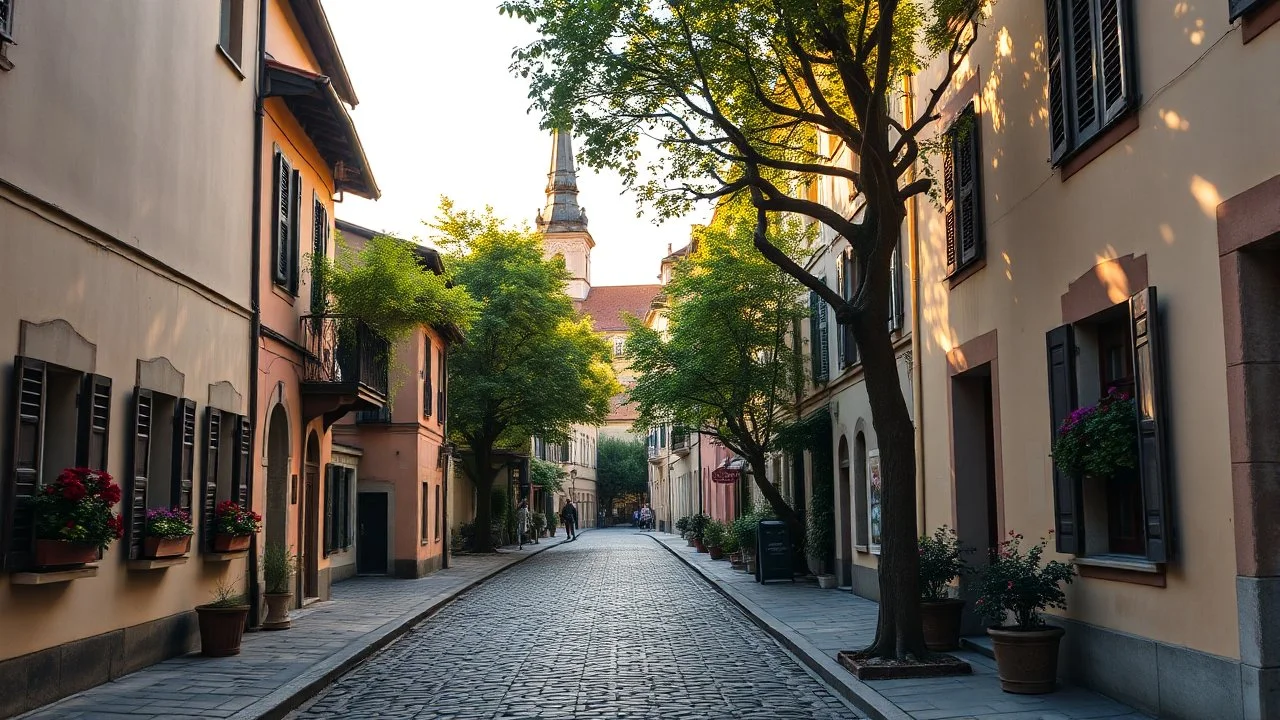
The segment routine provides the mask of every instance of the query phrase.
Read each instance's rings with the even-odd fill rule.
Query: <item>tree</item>
[[[479,312],[462,343],[450,349],[448,416],[451,434],[467,448],[462,465],[483,499],[489,496],[502,466],[495,464],[498,450],[526,448],[532,435],[555,440],[566,438],[573,424],[602,424],[608,412],[610,397],[620,389],[611,369],[608,344],[594,334],[590,322],[577,314],[563,287],[570,278],[562,261],[543,261],[540,238],[527,230],[509,228],[488,209],[481,214],[456,210],[448,199],[442,200],[439,218],[431,225],[439,234],[434,240],[448,252],[446,267],[451,282],[464,288],[479,304]],[[477,505],[476,551],[491,551],[489,502]]]
[[[615,500],[628,494],[641,494],[647,491],[648,478],[646,445],[643,441],[611,437],[600,437],[597,446],[597,494],[599,501],[599,507],[607,512],[611,511]]]
[[[622,0],[586,3],[570,0],[506,0],[500,9],[537,25],[542,37],[516,52],[513,69],[531,81],[531,97],[550,125],[575,128],[585,141],[579,157],[591,166],[614,168],[664,215],[676,215],[695,201],[747,195],[758,213],[755,245],[763,255],[826,300],[839,323],[851,327],[862,362],[884,473],[880,619],[872,655],[905,660],[926,655],[918,608],[918,561],[916,553],[914,428],[897,379],[896,360],[885,318],[889,315],[892,250],[898,240],[908,201],[933,188],[927,163],[922,177],[916,177],[917,159],[942,145],[925,134],[939,117],[937,109],[975,38],[986,0]],[[798,213],[825,224],[849,242],[857,260],[857,290],[846,301],[765,234],[767,213]],[[905,118],[894,110],[908,77],[940,54],[946,61],[937,87],[927,91],[920,114]],[[804,189],[816,177],[834,178],[858,194],[860,211],[848,216],[809,198]],[[839,140],[857,153],[856,166],[837,165],[820,152],[814,136],[819,131]],[[653,138],[664,157],[644,159],[640,138]]]
[[[666,286],[670,307],[666,334],[647,328],[633,318],[628,357],[638,378],[630,394],[637,407],[640,428],[666,423],[692,428],[716,439],[748,461],[755,484],[778,518],[787,523],[796,547],[804,546],[805,526],[797,512],[767,478],[768,455],[775,451],[776,431],[792,411],[804,368],[794,356],[792,327],[808,314],[808,305],[800,300],[801,285],[753,250],[754,218],[739,207],[724,206],[711,226],[696,230],[695,251],[675,267],[673,280]],[[774,243],[797,252],[804,234],[798,221],[775,221],[770,228]]]

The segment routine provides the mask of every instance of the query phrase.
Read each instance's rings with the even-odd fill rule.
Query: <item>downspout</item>
[[[259,340],[261,332],[260,285],[261,261],[261,219],[263,178],[262,165],[265,107],[265,56],[267,0],[259,0],[256,53],[254,116],[253,167],[251,214],[251,334],[250,372],[248,392],[248,413],[252,430],[250,453],[252,463],[257,456],[256,450],[258,410]],[[248,560],[248,591],[250,602],[250,627],[257,628],[261,625],[259,599],[258,534],[251,535],[251,544]],[[257,471],[257,466],[248,475],[248,495],[251,505],[255,494],[254,479]]]
[[[437,409],[443,416],[442,439],[445,452],[442,458],[443,465],[442,480],[442,499],[440,508],[442,527],[442,569],[448,569],[450,565],[450,542],[451,534],[448,510],[451,503],[450,496],[450,475],[452,471],[453,449],[449,442],[447,409],[448,405],[448,372],[449,344],[445,343],[443,351],[443,366],[441,370],[441,380],[444,402],[442,407]]]
[[[907,206],[907,225],[910,254],[911,292],[911,306],[912,322],[911,329],[913,410],[916,469],[917,533],[925,533],[926,507],[923,396],[922,398],[921,347],[920,337],[921,327],[918,213],[918,195],[912,195]],[[908,75],[903,79],[904,95],[904,115],[909,122],[914,120],[912,76]],[[907,183],[913,182],[916,178],[916,165],[914,161],[907,172]]]

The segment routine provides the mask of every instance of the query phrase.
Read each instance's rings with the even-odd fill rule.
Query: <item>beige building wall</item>
[[[1172,507],[1168,511],[1175,551],[1167,566],[1135,563],[1079,580],[1067,590],[1072,661],[1083,680],[1171,717],[1206,717],[1166,686],[1181,662],[1204,666],[1204,702],[1221,701],[1215,717],[1240,717],[1240,644],[1234,563],[1233,508],[1216,216],[1218,204],[1276,174],[1280,166],[1274,69],[1280,66],[1280,30],[1273,29],[1245,45],[1239,22],[1228,24],[1228,2],[1132,2],[1138,109],[1116,136],[1095,144],[1065,172],[1049,164],[1044,3],[998,3],[940,109],[947,119],[972,99],[977,108],[986,264],[961,282],[946,279],[944,218],[935,204],[919,203],[923,322],[921,344],[925,407],[926,529],[956,522],[955,474],[965,472],[966,440],[952,432],[956,371],[995,359],[996,447],[999,531],[1039,537],[1055,525],[1045,333],[1066,322],[1079,302],[1124,303],[1146,285],[1158,286],[1163,329]],[[919,108],[926,90],[937,85],[940,60],[914,81]]]

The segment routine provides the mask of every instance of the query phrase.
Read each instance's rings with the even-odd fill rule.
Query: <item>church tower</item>
[[[552,134],[552,153],[546,193],[546,206],[537,214],[536,227],[543,237],[544,258],[550,258],[559,255],[563,257],[571,278],[566,289],[567,294],[576,301],[585,300],[590,292],[590,253],[595,244],[587,227],[587,219],[584,209],[578,205],[578,191],[571,135],[568,131],[555,130]]]

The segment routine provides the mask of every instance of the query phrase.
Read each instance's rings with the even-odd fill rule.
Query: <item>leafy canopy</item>
[[[648,468],[646,444],[639,440],[631,440],[623,438],[605,436],[599,438],[597,449],[597,494],[601,501],[601,507],[606,509],[613,500],[627,495],[645,493],[648,487]]]

